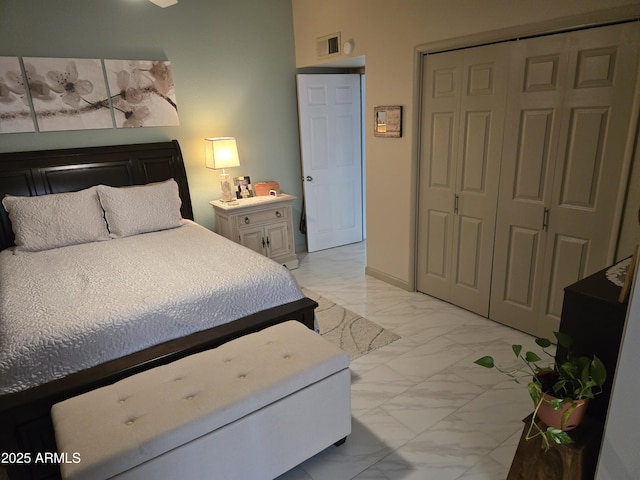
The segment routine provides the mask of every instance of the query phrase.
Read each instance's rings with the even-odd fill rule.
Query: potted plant
[[[524,362],[524,367],[508,369],[495,365],[494,360],[491,356],[485,356],[473,362],[487,368],[495,368],[519,383],[526,378],[529,393],[534,403],[534,410],[526,438],[527,440],[540,436],[545,450],[549,449],[551,443],[566,444],[574,442],[566,431],[578,426],[586,410],[589,399],[602,392],[602,387],[606,379],[606,368],[597,356],[590,357],[573,355],[571,348],[573,341],[569,335],[558,332],[554,332],[558,344],[567,350],[566,359],[559,361],[547,349],[553,344],[547,338],[537,338],[535,342],[549,359],[546,363],[538,354],[528,351],[523,354],[521,345],[512,345],[512,349],[517,358]],[[546,425],[546,429],[536,421],[541,419]]]

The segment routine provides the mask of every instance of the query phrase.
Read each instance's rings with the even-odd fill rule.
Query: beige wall
[[[325,0],[321,2],[306,0],[292,0],[293,11],[296,64],[298,68],[322,65],[316,58],[316,38],[340,31],[342,42],[352,40],[354,45],[352,56],[365,56],[367,84],[366,98],[367,204],[367,272],[408,289],[414,289],[414,270],[417,158],[418,133],[417,128],[418,71],[417,64],[418,52],[427,50],[435,44],[442,46],[461,46],[473,44],[483,40],[512,38],[517,35],[546,32],[569,26],[585,25],[640,15],[640,2],[635,0],[452,0]],[[404,133],[401,139],[374,138],[372,131],[373,107],[377,105],[402,105],[404,109]],[[627,237],[639,239],[638,229],[628,228]],[[635,204],[640,204],[640,199],[636,197]]]

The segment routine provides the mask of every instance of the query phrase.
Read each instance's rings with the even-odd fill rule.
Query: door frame
[[[409,259],[410,265],[409,290],[417,292],[418,226],[420,200],[419,196],[421,136],[421,112],[423,73],[423,56],[455,50],[545,35],[606,26],[617,23],[624,23],[636,21],[640,18],[640,6],[629,8],[616,8],[553,20],[528,24],[427,43],[417,46],[414,51],[414,82],[412,126],[415,133],[412,146],[411,171],[413,180],[411,184],[412,203]],[[637,129],[640,117],[640,75],[639,73],[633,100],[633,112],[630,121],[630,128],[636,135],[630,135],[626,143],[620,182],[618,188],[614,222],[611,234],[613,239],[619,237],[622,224],[627,187],[634,157],[636,140],[640,137]],[[613,263],[618,241],[610,242],[610,248],[608,253],[609,263]]]

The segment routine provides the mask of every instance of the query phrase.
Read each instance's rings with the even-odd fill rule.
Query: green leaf
[[[529,352],[531,351],[525,353],[525,360],[528,362],[533,363],[541,361],[541,359],[538,355],[533,352]]]
[[[578,371],[578,366],[572,363],[568,362],[563,362],[559,367],[560,370],[562,374],[563,375],[569,378],[573,379],[577,379]]]
[[[570,444],[574,442],[569,435],[565,432],[558,428],[548,427],[547,431],[545,432],[545,436],[557,444]]]
[[[564,429],[570,417],[575,410],[575,409],[584,404],[584,402],[572,402],[571,406],[563,413],[561,420],[561,427]]]
[[[476,364],[482,366],[486,368],[491,368],[495,367],[493,358],[490,356],[485,356],[473,362]]]
[[[548,403],[549,403],[552,409],[557,411],[562,409],[563,405],[562,399],[561,399],[554,398],[554,399],[549,401]]]
[[[561,376],[555,384],[554,384],[552,388],[554,393],[562,395],[563,393],[567,393],[569,392],[565,392],[567,383],[566,379],[562,377]]]
[[[568,349],[572,346],[573,342],[572,338],[568,335],[564,333],[560,332],[554,332],[554,334],[557,340],[559,345]]]
[[[514,344],[513,346],[512,344],[512,349],[515,354],[516,357],[519,357],[520,353],[521,353],[522,347],[521,345]]]
[[[602,362],[598,357],[594,355],[594,357],[591,363],[591,376],[597,385],[601,386],[605,383],[607,375],[606,372],[606,368]]]
[[[529,382],[528,385],[528,390],[531,398],[536,406],[542,397],[542,392],[540,384],[537,382]]]
[[[551,341],[545,338],[536,338],[535,343],[543,348],[548,348],[550,345],[551,347]]]
[[[591,377],[591,366],[590,362],[586,362],[588,363],[582,368],[580,375],[581,384],[586,385],[590,383]]]

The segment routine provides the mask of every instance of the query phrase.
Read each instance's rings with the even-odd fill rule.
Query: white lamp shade
[[[220,169],[235,167],[240,165],[235,137],[218,137],[214,138],[205,138],[205,148],[206,154],[205,159],[207,168]]]

